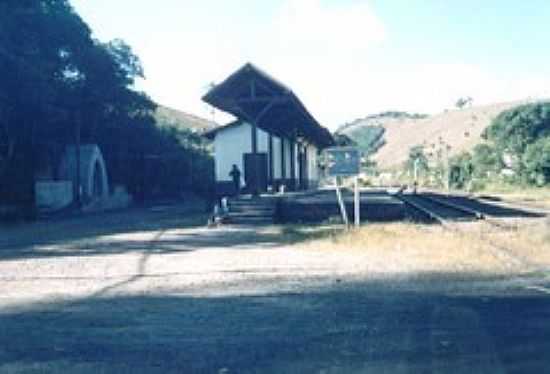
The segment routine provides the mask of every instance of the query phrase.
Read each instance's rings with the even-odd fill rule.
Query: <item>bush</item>
[[[528,145],[522,159],[525,171],[528,182],[541,186],[550,182],[550,137],[544,137],[532,144]]]

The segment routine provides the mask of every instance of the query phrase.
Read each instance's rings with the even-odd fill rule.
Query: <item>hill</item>
[[[525,103],[526,101],[509,102],[447,111],[433,116],[429,116],[399,112],[388,112],[366,117],[340,127],[338,131],[359,140],[367,138],[366,146],[372,148],[373,158],[381,168],[394,168],[399,166],[407,160],[410,148],[419,145],[424,145],[427,153],[438,148],[442,144],[449,145],[449,157],[470,150],[477,144],[483,141],[481,135],[483,131],[500,112]],[[377,132],[383,134],[378,138],[373,138],[372,134]],[[368,143],[369,139],[375,139],[374,143]]]
[[[407,119],[412,120],[426,118],[428,115],[416,114],[411,114],[406,112],[388,111],[352,121],[341,126],[337,129],[336,133],[343,134],[347,136],[355,142],[366,154],[370,155],[378,151],[386,143],[385,136],[386,129],[384,124]]]
[[[217,126],[215,122],[185,112],[159,105],[156,110],[155,117],[158,123],[170,126],[174,126],[178,128],[200,133]]]

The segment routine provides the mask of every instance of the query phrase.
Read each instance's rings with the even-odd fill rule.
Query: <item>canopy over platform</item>
[[[308,111],[292,90],[250,63],[247,63],[224,81],[213,88],[204,96],[203,100],[216,108],[229,113],[240,119],[260,128],[269,133],[282,137],[296,139],[302,139],[321,148],[333,145],[334,141],[329,131],[320,125]]]

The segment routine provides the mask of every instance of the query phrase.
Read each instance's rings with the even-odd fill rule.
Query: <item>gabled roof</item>
[[[240,120],[236,120],[229,123],[211,129],[202,133],[202,136],[212,140],[215,138],[216,134],[227,129],[228,129],[241,125],[243,122]]]
[[[239,119],[256,125],[266,131],[276,135],[289,138],[296,137],[301,137],[321,147],[331,146],[334,141],[329,131],[320,125],[308,111],[291,89],[252,64],[248,63],[229,76],[226,80],[212,88],[203,98],[204,101],[221,110],[230,113]]]

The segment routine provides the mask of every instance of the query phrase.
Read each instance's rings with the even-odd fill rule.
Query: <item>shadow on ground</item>
[[[78,257],[112,255],[134,252],[142,252],[145,257],[154,254],[182,253],[208,249],[225,249],[230,248],[251,249],[266,248],[328,237],[342,230],[333,226],[306,227],[298,225],[260,226],[224,226],[217,228],[206,228],[207,215],[199,211],[191,211],[181,206],[169,206],[160,208],[138,209],[122,213],[110,213],[61,221],[43,222],[25,227],[3,231],[4,236],[0,238],[0,261],[57,257]]]
[[[38,246],[52,245],[113,234],[164,230],[174,228],[205,225],[207,218],[203,204],[193,204],[189,205],[181,203],[149,207],[139,207],[121,211],[98,213],[60,219],[56,219],[16,225],[0,225],[0,257],[3,250],[31,249]]]
[[[247,296],[135,296],[108,298],[90,298],[72,302],[30,307],[16,311],[0,313],[0,373],[55,373],[63,371],[74,373],[324,373],[478,373],[543,373],[550,366],[550,298],[531,294],[507,294],[488,292],[483,295],[447,295],[442,292],[408,291],[411,279],[348,283],[335,281],[334,286],[288,293],[263,293]],[[450,282],[450,274],[432,274],[423,279],[428,283]],[[463,274],[453,282],[471,282],[470,276]]]

